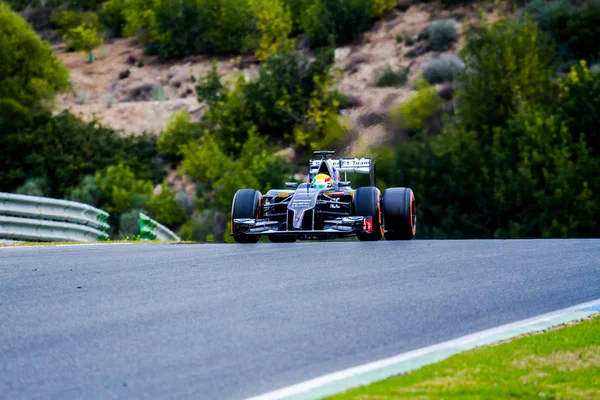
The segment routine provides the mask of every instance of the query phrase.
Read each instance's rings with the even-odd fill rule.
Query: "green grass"
[[[440,399],[600,399],[600,316],[577,324],[495,345],[483,347],[453,356],[443,361],[423,367],[405,375],[394,377],[327,398],[329,399],[342,400]]]

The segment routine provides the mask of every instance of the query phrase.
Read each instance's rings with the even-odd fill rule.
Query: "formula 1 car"
[[[381,193],[375,185],[375,163],[373,159],[329,158],[334,155],[335,151],[317,151],[313,153],[322,158],[309,161],[309,182],[300,184],[289,182],[285,184],[286,189],[273,189],[262,195],[259,191],[251,189],[239,189],[233,198],[231,227],[234,240],[239,243],[257,243],[261,235],[266,235],[271,242],[293,242],[299,239],[331,239],[355,235],[360,241],[376,241],[383,237],[387,240],[410,240],[416,235],[416,207],[415,196],[410,188],[390,188]],[[347,178],[347,173],[369,174],[371,186],[352,189]],[[344,172],[344,181],[340,179]]]

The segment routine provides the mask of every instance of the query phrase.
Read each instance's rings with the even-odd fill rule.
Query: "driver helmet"
[[[313,178],[313,179],[312,183],[314,188],[324,189],[325,188],[329,188],[333,187],[333,180],[329,175],[322,173],[317,175]]]

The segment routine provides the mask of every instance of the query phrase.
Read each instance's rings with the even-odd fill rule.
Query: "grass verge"
[[[326,398],[334,400],[446,399],[600,399],[600,317],[595,317],[580,323],[490,346],[483,347],[452,356],[440,362],[423,367],[407,374],[391,378]]]

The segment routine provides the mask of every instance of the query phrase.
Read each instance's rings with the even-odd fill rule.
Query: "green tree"
[[[0,191],[11,191],[23,184],[28,177],[42,177],[47,180],[51,197],[64,198],[88,175],[92,175],[110,165],[125,163],[133,169],[138,177],[160,183],[164,176],[164,172],[157,159],[156,141],[146,135],[121,137],[118,132],[100,125],[94,121],[89,123],[83,122],[67,111],[55,116],[48,114],[37,116],[32,127],[14,134],[0,135]]]
[[[177,111],[170,116],[165,131],[162,132],[158,140],[157,145],[158,151],[163,155],[171,159],[177,160],[181,158],[182,150],[181,150],[183,146],[197,139],[201,136],[202,126],[190,122],[190,115],[184,111]]]
[[[403,128],[415,131],[420,131],[424,129],[428,118],[440,110],[443,104],[442,99],[438,96],[436,87],[429,84],[422,79],[416,82],[415,87],[418,91],[396,108],[392,113],[392,118],[397,124]]]
[[[172,189],[163,184],[160,194],[152,196],[146,205],[150,217],[162,224],[169,226],[171,228],[178,226],[187,220],[186,214],[178,205],[175,194]]]
[[[90,205],[96,207],[100,206],[100,203],[102,198],[102,194],[99,187],[94,175],[86,175],[82,180],[79,185],[72,190],[68,196],[68,199],[74,201]]]
[[[259,46],[256,52],[257,58],[262,61],[266,60],[270,54],[278,52],[282,46],[293,47],[294,42],[288,39],[293,30],[292,17],[290,11],[281,0],[252,0],[252,4],[257,18],[257,28],[260,32],[261,37]]]
[[[151,195],[153,188],[152,182],[146,180],[138,179],[135,175],[134,171],[127,165],[120,163],[120,164],[107,167],[106,169],[96,174],[96,181],[103,196],[104,202],[104,208],[107,212],[116,216],[133,207],[141,207],[146,204]]]
[[[94,49],[103,43],[103,38],[99,36],[99,31],[101,27],[97,14],[90,12],[62,11],[54,16],[54,20],[59,27],[58,32],[66,43],[67,49],[74,51],[79,51],[89,53]]]
[[[301,147],[307,148],[317,143],[332,145],[337,144],[345,131],[337,116],[342,96],[333,89],[333,80],[330,71],[333,60],[333,53],[329,48],[317,53],[314,60],[289,50],[270,55],[260,68],[258,78],[248,82],[243,75],[235,77],[231,89],[222,85],[215,68],[202,78],[197,86],[198,100],[208,106],[203,118],[207,129],[215,132],[215,140],[219,141],[226,153],[237,154],[253,128],[262,135],[270,139],[294,143]]]
[[[207,185],[207,189],[202,199],[206,208],[213,208],[230,212],[231,200],[238,189],[246,187],[265,192],[273,187],[282,186],[287,176],[291,175],[291,165],[281,158],[275,155],[276,149],[270,146],[259,136],[255,132],[251,131],[238,156],[228,155],[211,134],[206,134],[199,142],[191,143],[184,148],[184,158],[180,168],[183,173]]]
[[[127,4],[127,0],[108,0],[102,4],[102,7],[100,15],[100,20],[102,24],[111,30],[112,35],[119,37],[123,35],[123,32],[127,23],[125,11]]]
[[[35,113],[39,112],[53,104],[55,94],[69,88],[69,72],[58,59],[48,44],[42,41],[22,18],[16,13],[10,10],[6,4],[0,2],[0,99],[10,99]]]
[[[581,237],[598,235],[600,231],[596,216],[600,210],[600,180],[597,176],[597,171],[600,166],[599,159],[591,157],[583,136],[575,139],[560,120],[559,116],[548,116],[538,111],[532,114],[522,114],[510,121],[507,128],[495,130],[493,148],[495,214],[498,220],[498,227],[495,233],[496,237],[517,237],[526,238],[545,237]]]
[[[522,21],[510,18],[503,18],[491,24],[484,23],[475,33],[467,37],[467,43],[461,51],[461,56],[469,73],[459,75],[459,84],[461,88],[458,95],[457,112],[468,128],[482,129],[505,125],[507,120],[521,110],[530,110],[534,107],[551,103],[554,95],[553,87],[550,83],[555,71],[555,55],[553,47],[530,18],[526,18]],[[491,134],[480,139],[491,142]]]
[[[593,72],[588,69],[585,61],[581,61],[579,65],[573,67],[571,71],[565,78],[560,81],[560,92],[556,107],[558,112],[561,116],[562,121],[567,125],[569,132],[574,135],[576,141],[581,134],[584,135],[587,143],[590,148],[592,155],[596,157],[600,156],[600,71]]]

